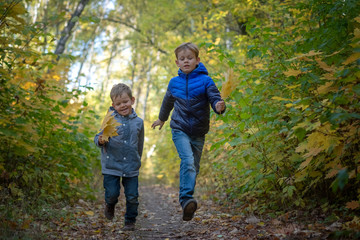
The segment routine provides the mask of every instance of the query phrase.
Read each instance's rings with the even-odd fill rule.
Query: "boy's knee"
[[[119,192],[117,191],[112,191],[108,189],[107,190],[105,196],[106,197],[106,201],[107,203],[112,205],[117,203],[118,202]]]
[[[189,161],[188,162],[184,162],[182,165],[184,166],[182,166],[185,170],[189,171],[192,171],[197,172],[197,170],[193,162]]]
[[[126,200],[128,203],[133,204],[138,204],[138,197],[136,196],[129,196],[131,197],[127,197]]]
[[[111,205],[115,205],[118,201],[118,197],[114,196],[111,196],[107,198],[107,203]]]

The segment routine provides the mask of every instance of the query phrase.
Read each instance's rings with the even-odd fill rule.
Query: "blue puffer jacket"
[[[99,145],[98,140],[102,132],[99,133],[95,136],[94,141],[97,146],[101,148],[101,157],[102,173],[112,175],[124,177],[133,177],[139,175],[139,169],[141,165],[141,158],[143,150],[144,138],[144,129],[143,120],[137,116],[134,110],[132,112],[129,116],[122,116],[112,107],[110,107],[109,111],[114,111],[113,116],[121,125],[117,129],[118,136],[111,137],[108,142],[103,145]]]
[[[209,104],[217,114],[223,114],[218,112],[217,113],[215,106],[218,101],[222,100],[218,89],[213,81],[208,75],[208,71],[202,63],[199,64],[191,73],[187,74],[183,73],[179,68],[178,75],[180,75],[171,79],[168,85],[167,91],[163,100],[159,115],[159,118],[162,122],[167,120],[172,109],[174,108],[171,118],[170,126],[171,128],[180,130],[191,136],[204,136],[209,130],[210,109]]]

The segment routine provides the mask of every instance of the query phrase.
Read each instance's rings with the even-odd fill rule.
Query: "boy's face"
[[[183,73],[187,74],[193,71],[200,62],[200,57],[196,58],[195,53],[188,49],[186,49],[181,51],[180,51],[177,56],[177,60],[175,61],[177,65],[182,71]]]
[[[112,105],[117,112],[121,115],[123,116],[127,116],[131,114],[132,112],[132,105],[134,104],[135,100],[135,98],[134,97],[130,98],[127,93],[124,93],[120,96],[118,96],[113,99],[113,101]]]

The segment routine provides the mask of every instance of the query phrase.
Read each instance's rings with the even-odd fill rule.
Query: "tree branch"
[[[90,0],[80,0],[80,2],[79,3],[67,24],[67,25],[63,30],[61,34],[61,37],[57,45],[55,52],[56,56],[57,54],[58,56],[57,60],[59,60],[59,55],[63,53],[65,49],[65,45],[67,41],[70,36],[71,31],[74,27],[77,21],[74,21],[73,19],[80,16],[86,5],[89,1]]]
[[[142,29],[136,28],[136,27],[132,25],[127,22],[121,20],[109,18],[105,18],[107,19],[102,19],[108,21],[121,24],[129,28],[130,28],[135,31],[142,35],[142,36],[146,38],[146,42],[150,44],[152,46],[158,51],[164,54],[168,54],[168,52],[162,49],[157,46],[156,45],[149,36],[145,35],[141,30]]]

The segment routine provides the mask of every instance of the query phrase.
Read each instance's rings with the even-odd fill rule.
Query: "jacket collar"
[[[132,113],[129,115],[125,117],[127,117],[131,119],[134,118],[138,117],[137,116],[136,111],[135,113],[134,109],[132,109]],[[109,111],[114,111],[114,114],[119,116],[123,116],[119,114],[114,108],[115,107],[110,106]]]
[[[208,75],[208,72],[206,68],[202,62],[200,62],[196,68],[191,72],[187,74],[186,73],[183,73],[179,67],[178,74],[181,78],[186,78],[187,75],[190,77],[195,77],[202,74]]]

